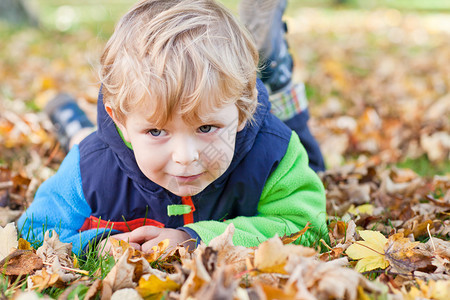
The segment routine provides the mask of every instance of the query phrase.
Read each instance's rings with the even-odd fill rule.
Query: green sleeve
[[[276,233],[280,236],[292,234],[299,231],[310,221],[310,228],[300,240],[301,245],[309,246],[323,238],[327,234],[325,194],[322,183],[316,173],[309,167],[307,154],[297,135],[293,132],[285,155],[274,172],[269,177],[264,187],[258,207],[258,215],[250,217],[238,217],[221,222],[217,221],[202,221],[186,225],[197,233],[207,245],[216,236],[224,232],[229,223],[233,223],[236,229],[233,238],[234,244],[249,247],[256,246],[267,239],[273,237]]]

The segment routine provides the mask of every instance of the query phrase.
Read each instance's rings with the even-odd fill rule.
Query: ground
[[[450,184],[450,64],[450,22],[446,7],[419,9],[423,2],[395,7],[330,6],[326,1],[317,7],[291,1],[286,18],[289,29],[288,39],[295,62],[295,79],[305,83],[310,105],[310,128],[321,146],[328,170],[320,175],[327,192],[327,207],[330,241],[327,245],[318,242],[316,249],[326,253],[331,260],[349,256],[355,266],[357,259],[343,253],[353,241],[345,237],[354,229],[355,240],[361,240],[360,231],[379,231],[393,244],[402,241],[395,232],[427,246],[432,240],[449,242]],[[126,1],[118,1],[108,7],[101,1],[95,6],[83,3],[58,6],[52,1],[41,1],[42,30],[30,28],[14,28],[0,22],[1,43],[0,52],[0,201],[0,226],[15,220],[31,202],[37,186],[55,172],[66,153],[58,145],[54,129],[42,109],[46,102],[60,91],[71,93],[95,123],[95,104],[99,86],[97,74],[99,55],[118,15],[126,9]],[[443,270],[434,268],[419,271],[428,274],[421,277],[429,283],[417,283],[409,277],[403,278],[392,261],[384,275],[383,268],[368,271],[367,278],[385,281],[390,293],[403,287],[410,292],[414,286],[431,289],[432,278],[449,280],[448,258]],[[235,11],[237,1],[223,1]],[[413,271],[420,269],[410,262]]]

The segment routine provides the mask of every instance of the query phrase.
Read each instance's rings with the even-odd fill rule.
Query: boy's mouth
[[[202,173],[194,175],[182,176],[173,175],[178,181],[182,183],[186,183],[191,182],[201,177],[204,173],[203,171]]]

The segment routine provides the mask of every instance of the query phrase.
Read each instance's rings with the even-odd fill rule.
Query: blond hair
[[[176,109],[181,109],[182,116],[189,116],[199,119],[203,110],[216,109],[226,104],[235,103],[238,109],[240,122],[251,121],[257,105],[256,75],[258,60],[258,54],[251,36],[229,11],[222,5],[212,0],[145,0],[138,3],[120,20],[101,57],[101,79],[104,102],[110,105],[120,123],[125,120],[127,115],[135,109],[144,107],[149,110],[149,119],[157,126],[163,126],[167,122]]]

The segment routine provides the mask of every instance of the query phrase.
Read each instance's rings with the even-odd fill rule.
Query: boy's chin
[[[189,186],[180,186],[173,188],[165,188],[168,190],[172,193],[178,196],[183,197],[194,196],[196,195],[205,189],[206,187],[207,186],[203,187],[192,186],[188,185]]]

